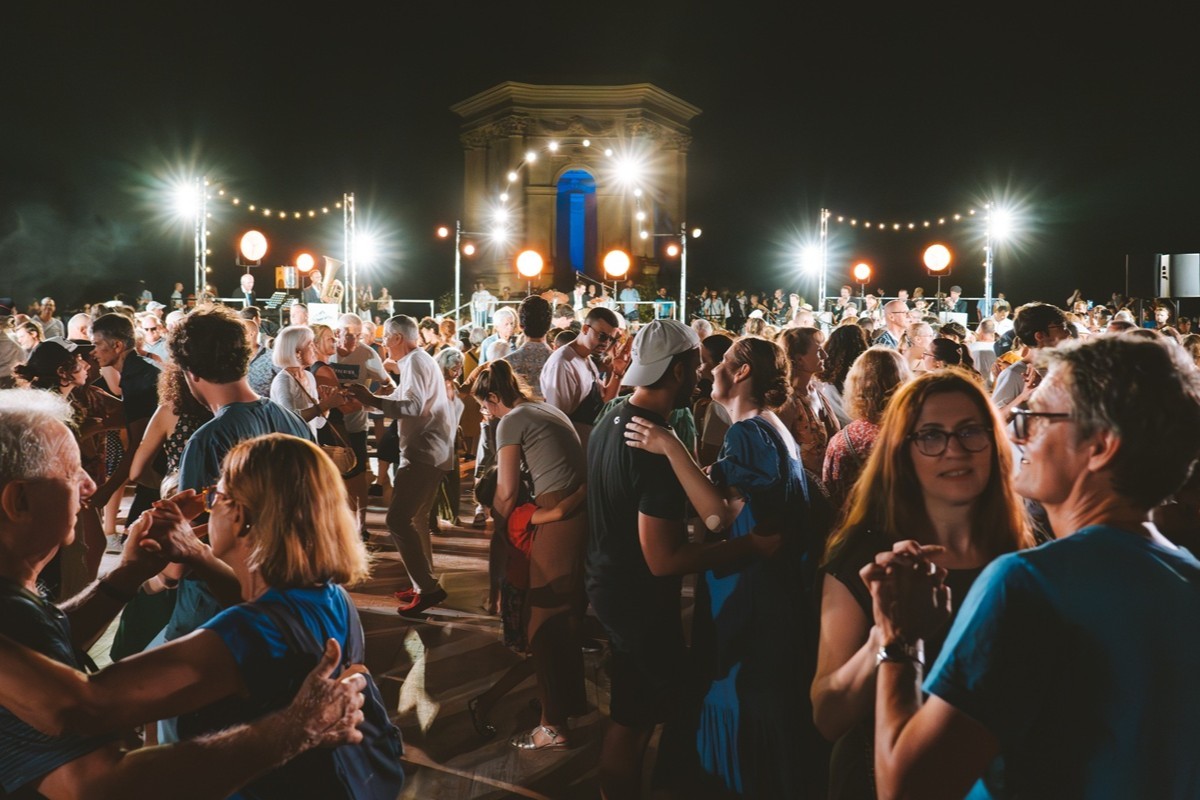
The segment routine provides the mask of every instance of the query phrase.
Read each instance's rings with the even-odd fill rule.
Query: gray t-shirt
[[[518,405],[499,419],[497,431],[497,451],[509,445],[519,445],[522,449],[523,459],[533,480],[535,495],[560,490],[573,490],[586,480],[586,461],[579,437],[572,423],[560,409],[543,402],[527,401]]]
[[[357,368],[357,376],[352,379],[339,377],[340,382],[354,382],[369,387],[372,380],[383,382],[389,380],[383,368],[382,360],[376,351],[363,343],[359,342],[354,350],[345,356],[335,351],[329,362]],[[368,413],[366,409],[360,410],[344,414],[344,422],[347,433],[362,433],[368,429]]]

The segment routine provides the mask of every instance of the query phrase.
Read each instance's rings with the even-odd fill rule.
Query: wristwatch
[[[876,655],[876,666],[884,662],[913,662],[924,667],[924,652],[923,641],[919,639],[914,643],[910,643],[902,639],[896,639],[881,645]]]

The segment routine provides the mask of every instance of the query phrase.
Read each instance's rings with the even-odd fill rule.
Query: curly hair
[[[187,314],[168,338],[171,359],[193,376],[215,384],[233,383],[245,377],[251,353],[243,325],[234,312],[219,305]]]
[[[888,402],[899,387],[911,378],[911,371],[906,360],[897,350],[880,345],[870,347],[857,358],[846,377],[843,395],[846,409],[852,419],[862,419],[877,425],[882,418]]]
[[[167,361],[163,366],[158,378],[157,387],[159,404],[168,407],[178,417],[186,416],[208,420],[212,417],[212,412],[195,398],[187,384],[184,372],[174,361]]]
[[[824,369],[819,377],[823,381],[834,386],[839,393],[843,392],[846,378],[856,359],[869,348],[866,332],[859,325],[842,325],[832,331],[825,345],[827,356]]]

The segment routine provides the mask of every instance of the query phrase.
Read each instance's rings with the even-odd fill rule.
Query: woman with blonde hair
[[[235,575],[244,602],[226,609],[190,634],[110,666],[90,676],[45,659],[35,678],[26,678],[25,690],[46,697],[42,705],[46,724],[65,719],[76,728],[96,731],[121,730],[152,719],[179,716],[180,733],[189,737],[239,724],[287,706],[321,655],[341,649],[341,664],[362,663],[363,633],[356,609],[342,586],[360,582],[368,576],[369,560],[335,465],[315,444],[285,434],[268,434],[238,443],[226,456],[220,481],[200,497],[189,491],[159,502],[132,526],[130,534],[143,549],[161,551],[173,558]],[[376,686],[368,680],[363,741],[352,754],[342,749],[316,751],[263,775],[244,790],[244,796],[257,798],[356,797],[341,772],[348,759],[371,771],[374,785],[399,793],[403,783],[400,734],[389,721]],[[195,537],[188,520],[208,508],[208,546]]]
[[[830,768],[831,798],[874,797],[872,744],[876,656],[882,643],[874,626],[871,597],[858,571],[901,540],[917,540],[945,570],[955,609],[983,568],[999,555],[1033,545],[1024,509],[1011,487],[1012,451],[1005,437],[996,438],[1004,428],[980,383],[960,370],[941,370],[924,374],[901,387],[887,405],[873,452],[849,497],[844,519],[827,544],[822,592],[820,638],[816,676],[811,689],[816,726],[827,739],[836,742]],[[946,621],[938,635],[925,640],[925,659],[932,664],[953,619]]]
[[[276,337],[272,355],[273,364],[281,370],[271,382],[271,400],[299,415],[318,437],[326,424],[328,411],[346,402],[345,392],[329,386],[319,386],[316,377],[310,370],[317,360],[317,353],[313,329],[303,325],[294,325],[283,328]]]

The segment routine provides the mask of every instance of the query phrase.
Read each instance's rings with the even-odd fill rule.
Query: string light
[[[328,206],[315,207],[304,210],[273,210],[256,203],[247,201],[240,197],[234,195],[222,186],[205,181],[205,186],[211,188],[206,193],[206,199],[212,203],[224,202],[233,207],[243,209],[248,213],[281,220],[294,220],[315,219],[321,215],[328,215],[333,210],[339,210],[343,207],[340,201],[334,203],[332,207]],[[207,218],[213,218],[213,213],[207,212]]]
[[[884,232],[884,231],[899,232],[931,228],[935,226],[945,226],[949,223],[968,221],[977,215],[977,209],[969,208],[964,212],[941,216],[934,219],[926,219],[919,222],[915,221],[899,222],[880,222],[860,221],[856,218],[843,214],[831,214],[829,218],[830,222]]]

